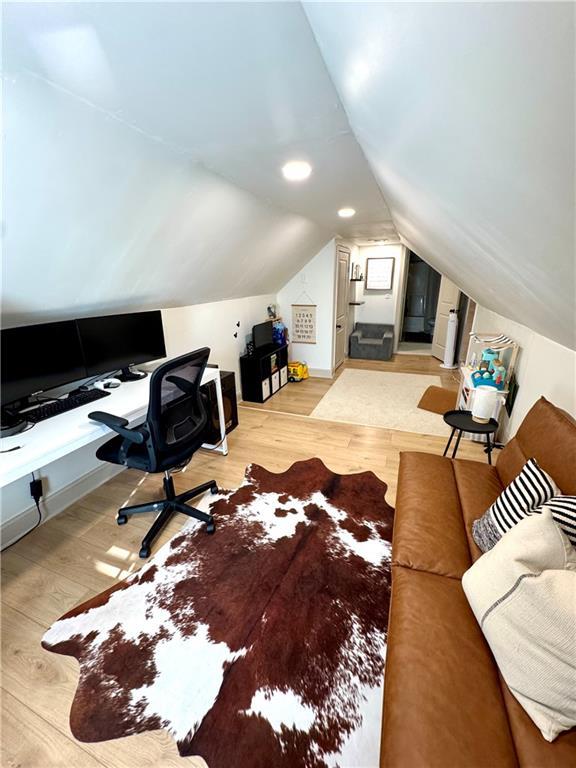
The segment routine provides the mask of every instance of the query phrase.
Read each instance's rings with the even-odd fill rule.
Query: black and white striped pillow
[[[483,516],[474,522],[472,528],[473,538],[481,550],[485,552],[492,548],[502,536],[516,524],[560,493],[553,479],[543,470],[538,465],[534,458],[528,460],[520,473],[504,490]]]
[[[576,547],[576,496],[562,495],[557,495],[534,511],[540,513],[547,509],[550,511],[554,520],[567,536],[573,546]]]
[[[488,511],[497,529],[503,534],[509,530],[522,519],[560,493],[554,481],[545,471],[540,468],[535,459],[531,458],[527,462],[520,473],[504,490]]]

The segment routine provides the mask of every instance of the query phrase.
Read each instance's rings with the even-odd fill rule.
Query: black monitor
[[[77,321],[88,377],[127,368],[131,365],[152,361],[166,356],[161,310],[78,319]]]
[[[253,326],[253,341],[255,349],[269,346],[273,344],[273,325],[272,321],[269,321]]]
[[[35,393],[55,388],[83,378],[87,377],[76,321],[67,321],[19,327],[1,330],[1,397],[3,406],[25,398]]]

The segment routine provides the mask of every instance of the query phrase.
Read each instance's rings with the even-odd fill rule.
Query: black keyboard
[[[29,411],[23,412],[21,415],[28,421],[32,423],[36,423],[66,412],[108,396],[110,392],[97,389],[89,389],[89,390],[73,393],[62,399],[58,399],[41,405]]]

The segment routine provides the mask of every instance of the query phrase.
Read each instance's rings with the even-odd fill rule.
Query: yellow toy
[[[308,370],[308,366],[304,363],[298,361],[288,362],[288,380],[291,382],[298,382],[307,379],[309,376]]]

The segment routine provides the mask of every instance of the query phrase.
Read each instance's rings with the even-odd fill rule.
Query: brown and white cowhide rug
[[[384,500],[386,485],[370,472],[341,476],[330,471],[318,458],[293,464],[285,473],[275,474],[255,465],[248,468],[244,484],[236,491],[215,496],[211,508],[217,522],[216,533],[210,537],[194,522],[171,540],[138,573],[66,614],[48,630],[42,641],[44,648],[79,659],[80,677],[70,716],[72,733],[81,741],[93,742],[165,727],[174,735],[181,755],[201,755],[210,768],[303,768],[377,766],[390,587],[390,563],[393,510]]]

